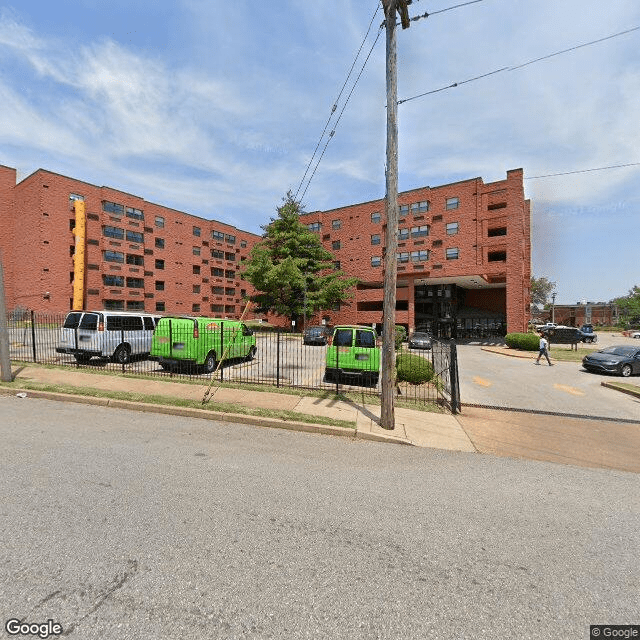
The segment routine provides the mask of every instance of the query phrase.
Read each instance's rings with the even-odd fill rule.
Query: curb
[[[27,397],[129,410],[137,411],[145,413],[154,413],[218,421],[225,423],[237,423],[261,427],[274,428],[326,435],[345,437],[361,440],[415,446],[412,442],[405,438],[389,435],[364,432],[349,428],[321,424],[317,424],[241,414],[226,413],[201,409],[129,401],[114,399],[27,389],[0,387],[0,395],[14,396],[19,393],[26,393]]]
[[[605,382],[607,381],[603,381],[599,384],[604,387],[629,395],[633,397],[640,398],[640,386],[637,391],[622,388],[618,387],[615,383]]]

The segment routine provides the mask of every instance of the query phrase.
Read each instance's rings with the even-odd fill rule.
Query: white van
[[[72,311],[67,314],[61,331],[59,343],[56,349],[57,353],[72,354],[78,363],[87,363],[93,357],[109,358],[120,364],[129,363],[133,355],[144,355],[150,352],[153,334],[160,316],[136,312],[108,311]]]

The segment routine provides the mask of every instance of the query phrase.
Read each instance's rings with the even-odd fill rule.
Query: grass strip
[[[313,416],[288,410],[274,410],[258,408],[250,408],[239,404],[210,401],[204,405],[200,402],[187,399],[174,398],[162,395],[149,395],[129,392],[100,390],[90,387],[76,387],[69,385],[58,384],[54,385],[41,383],[20,379],[19,381],[0,383],[1,387],[79,395],[90,397],[103,398],[141,403],[190,408],[222,413],[247,415],[277,419],[287,422],[293,421],[311,424],[320,424],[355,429],[356,425],[355,421],[348,421],[318,416]]]
[[[614,389],[633,396],[640,398],[640,386],[631,383],[617,382],[610,382],[602,382],[603,386]]]

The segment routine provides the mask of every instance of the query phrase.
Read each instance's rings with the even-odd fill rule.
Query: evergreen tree
[[[351,297],[349,290],[358,282],[356,278],[346,278],[344,272],[334,269],[334,256],[322,246],[318,234],[311,232],[298,218],[304,211],[302,206],[289,191],[283,199],[283,204],[277,210],[277,217],[264,227],[263,241],[254,246],[245,262],[242,277],[253,285],[257,292],[252,298],[262,309],[271,311],[294,320],[303,315],[310,316],[316,311],[329,309]]]

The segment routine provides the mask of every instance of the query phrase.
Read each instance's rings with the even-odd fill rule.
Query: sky
[[[135,0],[0,0],[0,164],[16,168],[21,180],[40,167],[97,185],[106,185],[176,209],[259,233],[274,215],[288,189],[302,196],[306,211],[325,210],[384,197],[386,144],[385,38],[381,5],[375,0]],[[413,0],[410,16],[431,14],[398,31],[398,99],[399,137],[399,191],[481,177],[487,182],[503,179],[509,169],[524,168],[525,196],[532,201],[532,274],[556,281],[557,304],[611,300],[640,283],[640,164],[601,171],[585,170],[640,163],[640,7],[639,0],[483,0],[443,12],[466,0]],[[520,67],[524,63],[626,31],[630,32]],[[577,171],[586,172],[543,178],[537,176]],[[454,84],[459,86],[409,99]],[[463,81],[504,69],[471,82]]]

